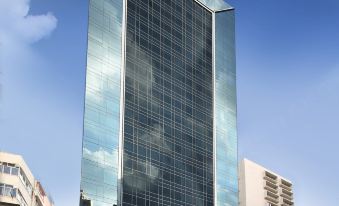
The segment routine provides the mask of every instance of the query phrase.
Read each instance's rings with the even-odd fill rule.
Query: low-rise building
[[[0,152],[0,206],[53,206],[53,203],[44,190],[39,181],[35,179],[29,168],[22,157],[18,155],[2,152]]]
[[[240,206],[294,206],[293,193],[293,188],[292,182],[285,178],[249,160],[245,159],[241,161],[239,168],[239,196]]]

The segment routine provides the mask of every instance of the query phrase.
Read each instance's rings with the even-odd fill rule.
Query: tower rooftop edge
[[[215,11],[219,11],[224,10],[233,9],[233,7],[231,6],[223,0],[196,0],[207,7],[211,10],[215,12]]]

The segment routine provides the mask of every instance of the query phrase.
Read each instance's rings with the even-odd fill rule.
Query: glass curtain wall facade
[[[238,206],[237,164],[236,107],[234,28],[234,13],[232,8],[221,0],[182,1],[170,0],[90,0],[89,19],[88,48],[82,167],[81,183],[82,197],[91,201],[92,206],[133,205],[143,206],[160,205],[191,205],[208,206],[217,205]]]
[[[237,130],[236,123],[237,119],[236,102],[236,81],[235,48],[235,41],[234,10],[223,11],[215,12],[215,87],[215,93],[214,97],[215,105],[215,122],[216,160],[215,158],[216,166],[215,172],[216,176],[216,189],[217,205],[233,206],[238,204],[238,173],[237,164],[238,160],[237,155]]]
[[[122,64],[122,40],[123,0],[89,0],[89,7],[88,45],[87,60],[85,104],[82,159],[81,180],[81,189],[85,198],[91,200],[92,206],[110,206],[118,204],[118,194],[119,154],[119,135],[121,130],[120,121],[121,80]]]
[[[212,14],[194,1],[150,1],[128,0],[127,7],[126,75],[125,84],[124,151],[123,186],[123,205],[213,205],[213,86],[212,75],[213,71],[212,60]]]

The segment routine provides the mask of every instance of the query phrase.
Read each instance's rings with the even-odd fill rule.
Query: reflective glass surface
[[[215,91],[213,91],[212,22],[212,14],[193,0],[180,1],[172,0],[90,0],[85,108],[81,186],[85,197],[92,200],[92,206],[133,205],[194,205],[208,206],[217,205],[236,206],[238,202],[237,167],[236,98],[235,53],[234,42],[234,10],[215,13]],[[124,117],[123,168],[119,168],[118,159],[120,119],[120,94],[121,58],[123,1],[127,1],[126,61],[125,76]],[[222,1],[200,0],[213,11],[231,8]],[[216,128],[216,162],[214,175],[213,126]],[[123,169],[122,191],[118,186],[118,172]],[[122,202],[118,202],[118,190],[122,192]],[[216,187],[216,199],[213,195]]]
[[[233,8],[229,5],[223,0],[197,0],[213,11],[217,11],[229,9]]]
[[[124,136],[123,205],[136,205],[141,206],[148,205],[177,205],[212,206],[214,201],[213,162],[213,91],[212,68],[212,14],[193,0],[180,1],[174,0],[144,0],[128,0],[127,9],[126,66],[125,89]]]
[[[118,149],[119,143],[120,93],[121,51],[122,36],[121,36],[123,4],[123,0],[90,0],[89,17],[88,40],[87,68],[86,81],[85,107],[84,122],[84,129],[82,159],[81,188],[86,198],[91,199],[93,206],[111,206],[117,204]]]
[[[217,203],[218,206],[238,206],[238,186],[237,163],[237,138],[236,115],[236,76],[235,53],[235,29],[234,10],[215,13],[215,86],[215,110],[216,138],[216,175]]]

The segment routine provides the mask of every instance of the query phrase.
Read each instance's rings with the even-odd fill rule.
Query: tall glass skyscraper
[[[147,206],[160,205],[165,206],[180,205],[203,206],[238,206],[236,106],[236,87],[234,9],[222,0],[90,0],[88,38],[87,70],[85,104],[81,184],[83,204],[97,206],[127,205]]]

